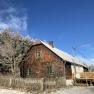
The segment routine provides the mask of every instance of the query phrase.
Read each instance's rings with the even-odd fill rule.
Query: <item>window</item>
[[[52,75],[54,73],[53,70],[52,66],[47,66],[47,71],[49,75]]]
[[[39,59],[40,57],[40,51],[36,51],[35,56],[36,59]]]
[[[31,68],[28,68],[27,71],[27,76],[31,76]]]

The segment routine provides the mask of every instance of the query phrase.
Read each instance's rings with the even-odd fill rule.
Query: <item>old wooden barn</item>
[[[20,69],[20,73],[21,77],[28,78],[42,78],[61,77],[65,77],[66,81],[66,84],[70,84],[70,86],[73,82],[74,76],[78,73],[84,72],[89,70],[88,69],[86,65],[85,65],[78,59],[69,54],[54,47],[53,42],[35,41],[32,45],[30,49],[29,49],[27,53],[24,57],[21,63]]]

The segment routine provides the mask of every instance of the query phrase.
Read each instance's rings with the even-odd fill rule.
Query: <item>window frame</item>
[[[54,75],[55,71],[54,72],[53,66],[54,65],[50,64],[48,65],[47,66],[47,74],[50,75]]]
[[[35,57],[36,59],[40,59],[41,57],[41,51],[39,50],[38,49],[35,53]]]
[[[27,76],[31,76],[32,74],[32,69],[31,68],[27,68],[26,76],[27,74]]]

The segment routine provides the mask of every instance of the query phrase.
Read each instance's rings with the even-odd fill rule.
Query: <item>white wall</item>
[[[71,65],[72,74],[76,73],[75,72],[75,70],[74,65]]]
[[[79,66],[76,66],[76,73],[80,73],[84,72],[84,71],[83,67]]]
[[[77,66],[71,65],[72,73],[73,74],[75,74],[75,70],[76,70],[76,74],[84,72],[84,68],[81,66]]]
[[[72,72],[73,78],[77,77],[75,78],[80,78],[80,73],[84,72],[84,68],[81,66],[79,66],[75,65],[77,66],[71,65]],[[76,74],[75,72],[76,69]]]
[[[84,68],[81,66],[79,66],[75,65],[77,66],[71,65],[72,74],[75,74],[76,77],[77,75],[77,78],[81,76],[78,74],[84,72]],[[73,85],[73,79],[68,79],[70,80],[66,80],[66,84],[67,86],[72,85]],[[75,68],[76,69],[76,75],[75,73]]]

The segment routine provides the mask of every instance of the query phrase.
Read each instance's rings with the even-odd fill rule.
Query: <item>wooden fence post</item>
[[[9,78],[9,85],[11,88],[12,82],[12,78]]]
[[[40,81],[41,87],[40,91],[43,91],[44,89],[44,78],[41,78],[41,83]]]

